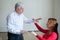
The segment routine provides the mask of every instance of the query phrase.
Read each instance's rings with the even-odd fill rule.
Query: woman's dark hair
[[[56,23],[54,28],[54,32],[56,32],[57,34],[57,39],[55,40],[58,40],[58,27],[58,23]]]
[[[54,29],[53,30],[56,34],[57,32],[57,39],[55,40],[58,40],[58,36],[59,38],[58,33],[58,23],[56,23]],[[47,20],[51,20],[56,21],[58,20],[54,18],[50,18]]]

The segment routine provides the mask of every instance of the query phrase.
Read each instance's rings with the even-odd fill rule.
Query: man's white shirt
[[[30,19],[29,19],[22,14],[24,13],[20,14],[20,15],[15,12],[11,13],[8,17],[8,32],[16,34],[20,34],[20,31],[24,29],[23,28],[24,23],[32,23],[34,21]]]

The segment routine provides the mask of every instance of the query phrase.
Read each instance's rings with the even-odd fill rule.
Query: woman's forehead
[[[56,21],[50,20],[47,21],[50,23],[54,23]]]
[[[49,20],[47,21],[57,21],[55,20],[51,20],[53,19]]]
[[[56,23],[58,21],[49,20],[48,23]]]

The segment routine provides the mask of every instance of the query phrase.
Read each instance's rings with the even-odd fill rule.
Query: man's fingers
[[[35,20],[41,20],[43,18],[38,18]]]

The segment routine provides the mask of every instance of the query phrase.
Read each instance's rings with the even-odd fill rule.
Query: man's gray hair
[[[21,2],[19,2],[15,4],[15,12],[17,8],[23,7],[23,3]]]

